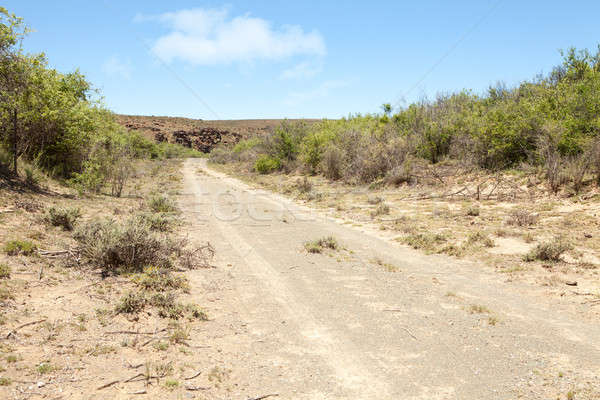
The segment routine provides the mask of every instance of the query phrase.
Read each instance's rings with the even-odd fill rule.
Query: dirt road
[[[199,231],[210,232],[210,240],[216,247],[219,263],[225,271],[212,312],[215,319],[240,324],[236,334],[224,335],[218,343],[223,349],[221,360],[231,366],[231,377],[239,382],[230,391],[230,399],[277,393],[281,399],[458,399],[567,398],[569,391],[577,399],[600,398],[600,323],[589,315],[586,305],[572,305],[531,292],[517,284],[505,284],[501,275],[484,272],[476,265],[441,256],[427,256],[357,229],[334,222],[317,213],[273,194],[252,189],[240,182],[207,168],[204,160],[187,160],[184,168],[186,211]],[[333,235],[344,248],[311,255],[304,250],[303,242]]]

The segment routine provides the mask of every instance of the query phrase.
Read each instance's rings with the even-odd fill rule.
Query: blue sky
[[[498,80],[513,85],[541,73],[546,73],[561,60],[558,50],[572,46],[595,49],[600,40],[600,1],[518,1],[514,0],[442,1],[268,1],[122,1],[108,0],[86,1],[46,1],[8,0],[2,5],[21,17],[35,30],[24,43],[28,52],[45,52],[52,66],[65,73],[78,67],[102,92],[108,107],[117,113],[180,116],[209,119],[325,117],[335,118],[353,113],[377,112],[384,101],[399,105],[439,93],[469,88],[479,93]]]

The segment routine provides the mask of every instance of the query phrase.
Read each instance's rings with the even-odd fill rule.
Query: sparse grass
[[[3,284],[0,288],[0,301],[14,300],[15,298],[14,294],[13,293],[13,289],[5,284]]]
[[[54,226],[60,226],[63,230],[68,231],[72,231],[77,221],[81,216],[81,211],[77,208],[62,208],[52,207],[46,210],[44,217],[44,221],[48,224]]]
[[[208,320],[206,313],[195,304],[184,304],[180,303],[176,300],[176,296],[173,292],[163,293],[156,293],[149,295],[145,295],[141,293],[129,292],[120,298],[114,309],[115,314],[135,314],[140,312],[147,306],[155,307],[158,311],[158,316],[162,318],[179,319],[186,316],[190,319]]]
[[[18,357],[16,355],[12,354],[11,354],[6,357],[6,362],[9,363],[14,363],[18,361]]]
[[[12,384],[12,382],[10,378],[4,377],[0,377],[0,386],[8,386]]]
[[[337,240],[333,236],[329,236],[313,241],[309,241],[304,244],[305,249],[310,253],[321,253],[325,249],[337,250],[339,247]]]
[[[466,211],[466,215],[469,216],[479,216],[480,214],[480,208],[477,206],[469,206]]]
[[[537,260],[544,261],[559,261],[560,257],[563,253],[572,249],[572,245],[566,241],[562,238],[555,238],[554,240],[538,244],[534,249],[533,249],[524,257],[525,261],[529,261],[529,262]]]
[[[11,274],[11,268],[6,264],[0,264],[0,279],[6,279],[10,278]]]
[[[468,310],[471,314],[489,314],[491,313],[489,309],[486,307],[482,305],[478,305],[474,304],[470,306]]]
[[[488,319],[488,323],[490,326],[494,326],[498,324],[499,323],[499,319],[497,317],[493,316],[489,316]]]
[[[388,263],[379,258],[376,258],[372,261],[377,265],[378,265],[383,268],[388,272],[396,272],[400,269],[398,267],[390,263]]]
[[[166,379],[165,383],[165,387],[168,389],[173,390],[179,387],[180,386],[180,382],[178,380],[172,379]]]
[[[87,350],[86,353],[91,356],[98,357],[96,356],[107,354],[116,353],[116,349],[114,346],[108,345],[104,345],[96,344],[96,346]]]
[[[153,346],[156,350],[161,351],[166,351],[169,347],[169,343],[167,342],[161,341],[157,341],[159,342],[155,342]]]
[[[15,256],[20,254],[28,256],[34,254],[37,250],[37,245],[31,241],[23,240],[11,240],[5,244],[3,249],[6,254],[10,256]]]

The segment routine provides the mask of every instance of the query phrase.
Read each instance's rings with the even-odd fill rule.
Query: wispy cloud
[[[131,76],[133,69],[129,61],[122,61],[117,55],[112,56],[103,63],[102,68],[104,73],[111,77],[118,77],[129,80]]]
[[[284,80],[295,79],[307,79],[315,76],[322,71],[322,64],[313,62],[302,62],[297,64],[290,68],[283,71],[280,76],[280,79],[286,79]]]
[[[326,81],[321,84],[317,87],[309,90],[293,92],[289,93],[287,97],[284,101],[285,105],[292,106],[304,103],[320,98],[328,97],[334,90],[346,87],[350,84],[346,81],[338,80],[332,80],[330,81]]]
[[[325,55],[326,49],[323,37],[318,31],[305,32],[302,27],[294,25],[275,26],[269,21],[248,15],[231,16],[228,9],[210,9],[197,8],[161,14],[157,16],[138,16],[134,19],[139,22],[148,21],[157,21],[169,27],[172,31],[158,38],[152,46],[152,51],[164,61],[169,62],[178,59],[194,65],[211,65],[226,64],[259,60],[277,60],[298,55]]]

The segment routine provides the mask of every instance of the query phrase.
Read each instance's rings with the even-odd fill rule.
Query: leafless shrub
[[[298,179],[296,183],[296,187],[300,193],[308,193],[312,191],[313,187],[313,186],[309,179],[305,176],[301,179]]]
[[[508,225],[515,225],[523,227],[524,226],[528,226],[535,225],[538,220],[538,215],[527,210],[523,209],[513,209],[510,213],[508,221]]]
[[[104,275],[114,274],[123,271],[131,271],[140,272],[145,267],[151,265],[166,268],[172,267],[171,255],[174,251],[173,243],[168,237],[152,232],[148,224],[140,224],[138,219],[132,218],[122,224],[109,219],[93,221],[83,226],[77,230],[74,236],[78,242],[80,254],[93,265],[101,268]]]
[[[334,180],[338,180],[342,178],[344,165],[344,154],[342,150],[336,146],[332,145],[327,148],[323,154],[321,164],[322,162],[322,166],[323,174],[329,179]]]

